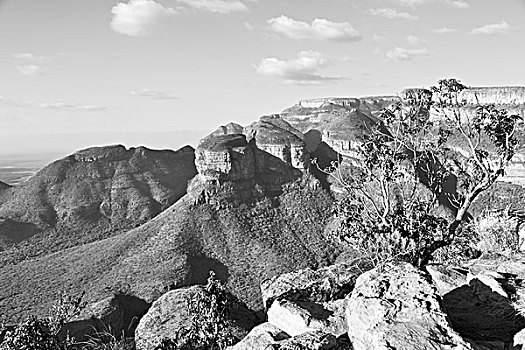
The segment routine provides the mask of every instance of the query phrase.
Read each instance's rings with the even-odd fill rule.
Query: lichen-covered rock
[[[261,288],[263,303],[268,309],[276,299],[286,299],[292,301],[299,301],[324,302],[344,298],[353,288],[356,280],[362,270],[353,265],[341,264],[336,264],[316,270],[306,269],[292,272],[271,278],[261,283]]]
[[[447,319],[440,306],[440,300],[435,287],[431,285],[424,274],[408,263],[387,264],[381,269],[375,269],[364,273],[358,278],[354,289],[348,301],[346,316],[349,330],[348,334],[355,350],[367,350],[371,349],[380,350],[403,349],[434,350],[451,349],[462,350],[473,349],[450,326]]]
[[[151,307],[145,315],[141,319],[135,331],[135,339],[137,350],[152,350],[165,338],[172,338],[178,329],[185,327],[189,327],[191,320],[191,316],[188,311],[188,300],[204,288],[199,285],[169,291],[153,303]],[[240,304],[234,303],[228,313],[232,326],[229,330],[232,334],[238,338],[242,338],[249,332],[247,331],[255,326],[257,319],[253,313]]]
[[[190,316],[187,309],[187,300],[203,288],[199,286],[193,286],[188,288],[183,288],[168,292],[152,304],[151,308],[148,311],[141,319],[135,333],[135,339],[137,350],[148,350],[153,349],[165,338],[171,338],[177,330],[190,324]]]
[[[293,350],[297,349],[306,350],[332,350],[341,349],[336,339],[333,335],[329,334],[319,331],[314,331],[312,332],[304,333],[295,337],[293,337],[271,345],[265,349],[272,350]]]
[[[246,337],[242,339],[239,343],[235,344],[234,346],[228,347],[228,350],[261,350],[268,349],[268,345],[276,344],[280,341],[290,338],[290,336],[282,330],[275,326],[270,323],[266,322],[253,328]]]
[[[431,277],[432,281],[436,287],[440,296],[442,296],[463,285],[467,284],[466,272],[461,270],[460,269],[442,265],[429,265],[425,267],[427,271]]]
[[[501,275],[491,274],[487,272],[469,276],[469,283],[453,290],[443,296],[442,307],[449,317],[451,324],[458,333],[465,337],[477,342],[498,341],[506,343],[510,343],[517,332],[525,327],[525,319],[518,315],[512,304],[512,299],[516,298],[517,292],[515,285]]]
[[[317,330],[339,337],[347,332],[348,330],[345,318],[346,305],[347,301],[344,299],[340,299],[324,303],[318,303],[306,301],[298,301],[292,302],[284,299],[282,300],[275,300],[267,313],[268,317],[268,322],[276,326],[292,336],[296,336],[305,333]]]

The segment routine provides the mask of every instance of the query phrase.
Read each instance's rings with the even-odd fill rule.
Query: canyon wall
[[[525,109],[525,87],[472,87],[463,91],[460,95],[460,99],[464,100],[469,105],[480,105],[493,104],[503,106],[521,106]]]

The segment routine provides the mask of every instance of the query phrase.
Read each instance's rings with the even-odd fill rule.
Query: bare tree
[[[467,216],[469,207],[480,194],[490,188],[501,175],[514,154],[517,143],[515,132],[517,118],[494,106],[479,106],[472,115],[465,115],[466,109],[461,100],[461,93],[466,87],[454,79],[441,80],[431,90],[415,89],[406,91],[399,102],[382,111],[380,122],[366,134],[358,150],[360,156],[354,165],[335,165],[327,171],[346,193],[339,203],[337,213],[343,219],[336,233],[337,238],[348,243],[373,257],[373,263],[390,259],[402,259],[421,267],[427,264],[436,250],[452,244],[460,226]],[[449,221],[436,214],[436,209],[445,197],[455,213]]]

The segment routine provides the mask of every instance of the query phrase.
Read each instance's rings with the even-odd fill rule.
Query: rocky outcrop
[[[118,294],[109,296],[96,302],[88,304],[82,311],[80,315],[76,317],[64,325],[59,335],[64,337],[68,335],[75,338],[76,341],[85,341],[98,332],[103,332],[110,330],[115,334],[123,334],[127,337],[132,337],[140,319],[148,310],[150,304],[140,299],[130,295]]]
[[[346,300],[340,299],[322,303],[321,302],[301,301],[299,300],[291,301],[284,299],[280,300],[275,300],[267,313],[269,323],[281,329],[291,336],[295,336],[314,331],[319,331],[339,337],[348,332],[348,330],[345,318]]]
[[[427,265],[426,269],[430,276],[434,285],[435,285],[440,296],[443,296],[452,291],[462,286],[467,284],[467,272],[463,269],[453,267],[449,267],[442,265]]]
[[[525,319],[518,314],[512,302],[516,300],[525,300],[525,290],[522,284],[525,269],[520,257],[508,259],[500,257],[494,259],[479,259],[467,264],[468,272],[465,283],[443,295],[442,307],[448,315],[455,330],[464,337],[476,342],[498,342],[503,345],[512,343],[514,335],[525,327]]]
[[[247,136],[248,140],[254,140],[257,148],[276,157],[289,166],[302,170],[307,170],[309,162],[309,157],[302,133],[297,130],[279,116],[275,115],[271,116],[262,116],[259,121],[251,124],[245,128],[244,132]]]
[[[358,278],[354,289],[348,300],[346,316],[349,332],[348,334],[355,350],[382,349],[436,349],[473,349],[451,327],[440,305],[440,299],[436,290],[422,273],[408,263],[387,264],[380,269],[375,269],[364,273]]]
[[[516,86],[512,87],[507,86],[505,87],[471,87],[461,92],[460,99],[465,101],[466,105],[483,105],[492,104],[500,106],[523,106],[525,109],[525,87],[520,87]]]
[[[231,122],[227,124],[219,127],[213,132],[209,135],[207,136],[217,136],[221,135],[238,134],[243,134],[244,128],[243,126],[236,123]]]
[[[287,299],[293,301],[299,300],[316,302],[320,303],[344,298],[353,288],[356,280],[361,271],[358,267],[344,264],[335,264],[315,270],[307,269],[296,271],[273,277],[261,283],[261,288],[263,303],[268,310],[275,300]]]
[[[153,350],[165,338],[173,338],[177,331],[182,328],[189,328],[191,323],[191,316],[188,309],[188,301],[199,292],[203,290],[203,286],[197,285],[171,291],[165,294],[153,303],[151,307],[140,321],[135,332],[135,339],[137,350]],[[227,330],[238,338],[242,338],[256,325],[257,319],[254,313],[246,309],[240,304],[235,303],[230,305],[228,316],[231,323],[231,328]]]
[[[264,305],[268,308],[267,314],[269,323],[277,327],[291,336],[296,337],[311,332],[322,332],[337,338],[347,333],[348,329],[345,319],[346,302],[345,297],[352,289],[360,271],[357,267],[344,264],[337,264],[316,270],[305,269],[274,277],[261,283],[262,296]]]
[[[270,323],[266,322],[253,328],[241,341],[233,346],[229,347],[228,350],[262,350],[267,349],[273,345],[277,345],[281,341],[291,337],[282,330],[275,326]]]
[[[198,173],[206,178],[218,180],[219,182],[232,181],[253,180],[255,176],[255,156],[253,147],[249,145],[244,135],[240,134],[226,134],[222,135],[209,136],[201,142],[196,151],[195,163]]]
[[[230,132],[238,130],[240,126],[235,125],[221,128],[201,141],[196,151],[196,165],[199,175],[191,186],[193,194],[197,193],[197,198],[202,198],[202,192],[213,192],[209,185],[214,186],[229,182],[242,192],[251,191],[257,183],[265,191],[281,192],[281,184],[295,180],[302,176],[309,169],[309,155],[303,140],[303,135],[279,117],[273,116],[265,116],[258,121],[243,129],[244,134],[235,134]],[[246,194],[247,199],[252,194]],[[211,197],[205,193],[204,197]]]
[[[187,301],[203,288],[199,286],[191,287],[172,291],[165,294],[160,298],[154,302],[148,312],[143,316],[138,325],[135,332],[135,339],[137,350],[153,350],[165,338],[171,338],[179,328],[190,326],[190,316],[187,309]]]

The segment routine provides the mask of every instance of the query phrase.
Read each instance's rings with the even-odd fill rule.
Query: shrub
[[[231,324],[227,318],[229,308],[232,302],[231,298],[220,281],[215,278],[215,273],[211,271],[207,283],[203,290],[192,296],[188,301],[188,312],[191,318],[189,326],[179,329],[173,339],[164,339],[154,350],[221,350],[234,343],[239,340],[232,335],[229,329]]]
[[[476,249],[484,253],[494,253],[507,254],[519,251],[518,250],[520,245],[518,233],[518,219],[510,216],[506,210],[502,212],[488,212],[480,217],[475,219],[472,223],[473,229],[476,234],[477,241],[475,245]]]
[[[25,321],[17,325],[14,330],[6,332],[3,340],[0,346],[0,350],[58,350],[63,349],[56,335],[51,330],[53,327],[48,320],[43,319],[39,319],[35,317],[30,317]]]
[[[86,304],[82,299],[84,294],[77,296],[72,296],[63,292],[50,310],[50,314],[44,318],[39,318],[32,316],[23,322],[15,326],[14,330],[7,330],[0,326],[0,334],[5,331],[4,337],[0,345],[0,350],[135,350],[134,340],[130,339],[118,338],[109,332],[101,332],[89,337],[89,340],[85,342],[77,342],[67,334],[59,336],[65,324],[70,321],[73,317],[78,316]]]
[[[83,294],[77,297],[72,296],[62,292],[50,311],[50,315],[45,318],[39,318],[32,316],[25,321],[19,324],[11,331],[6,331],[2,342],[0,345],[0,350],[56,350],[67,349],[75,341],[66,335],[65,339],[59,339],[59,333],[66,322],[78,315],[85,305],[82,300]]]

